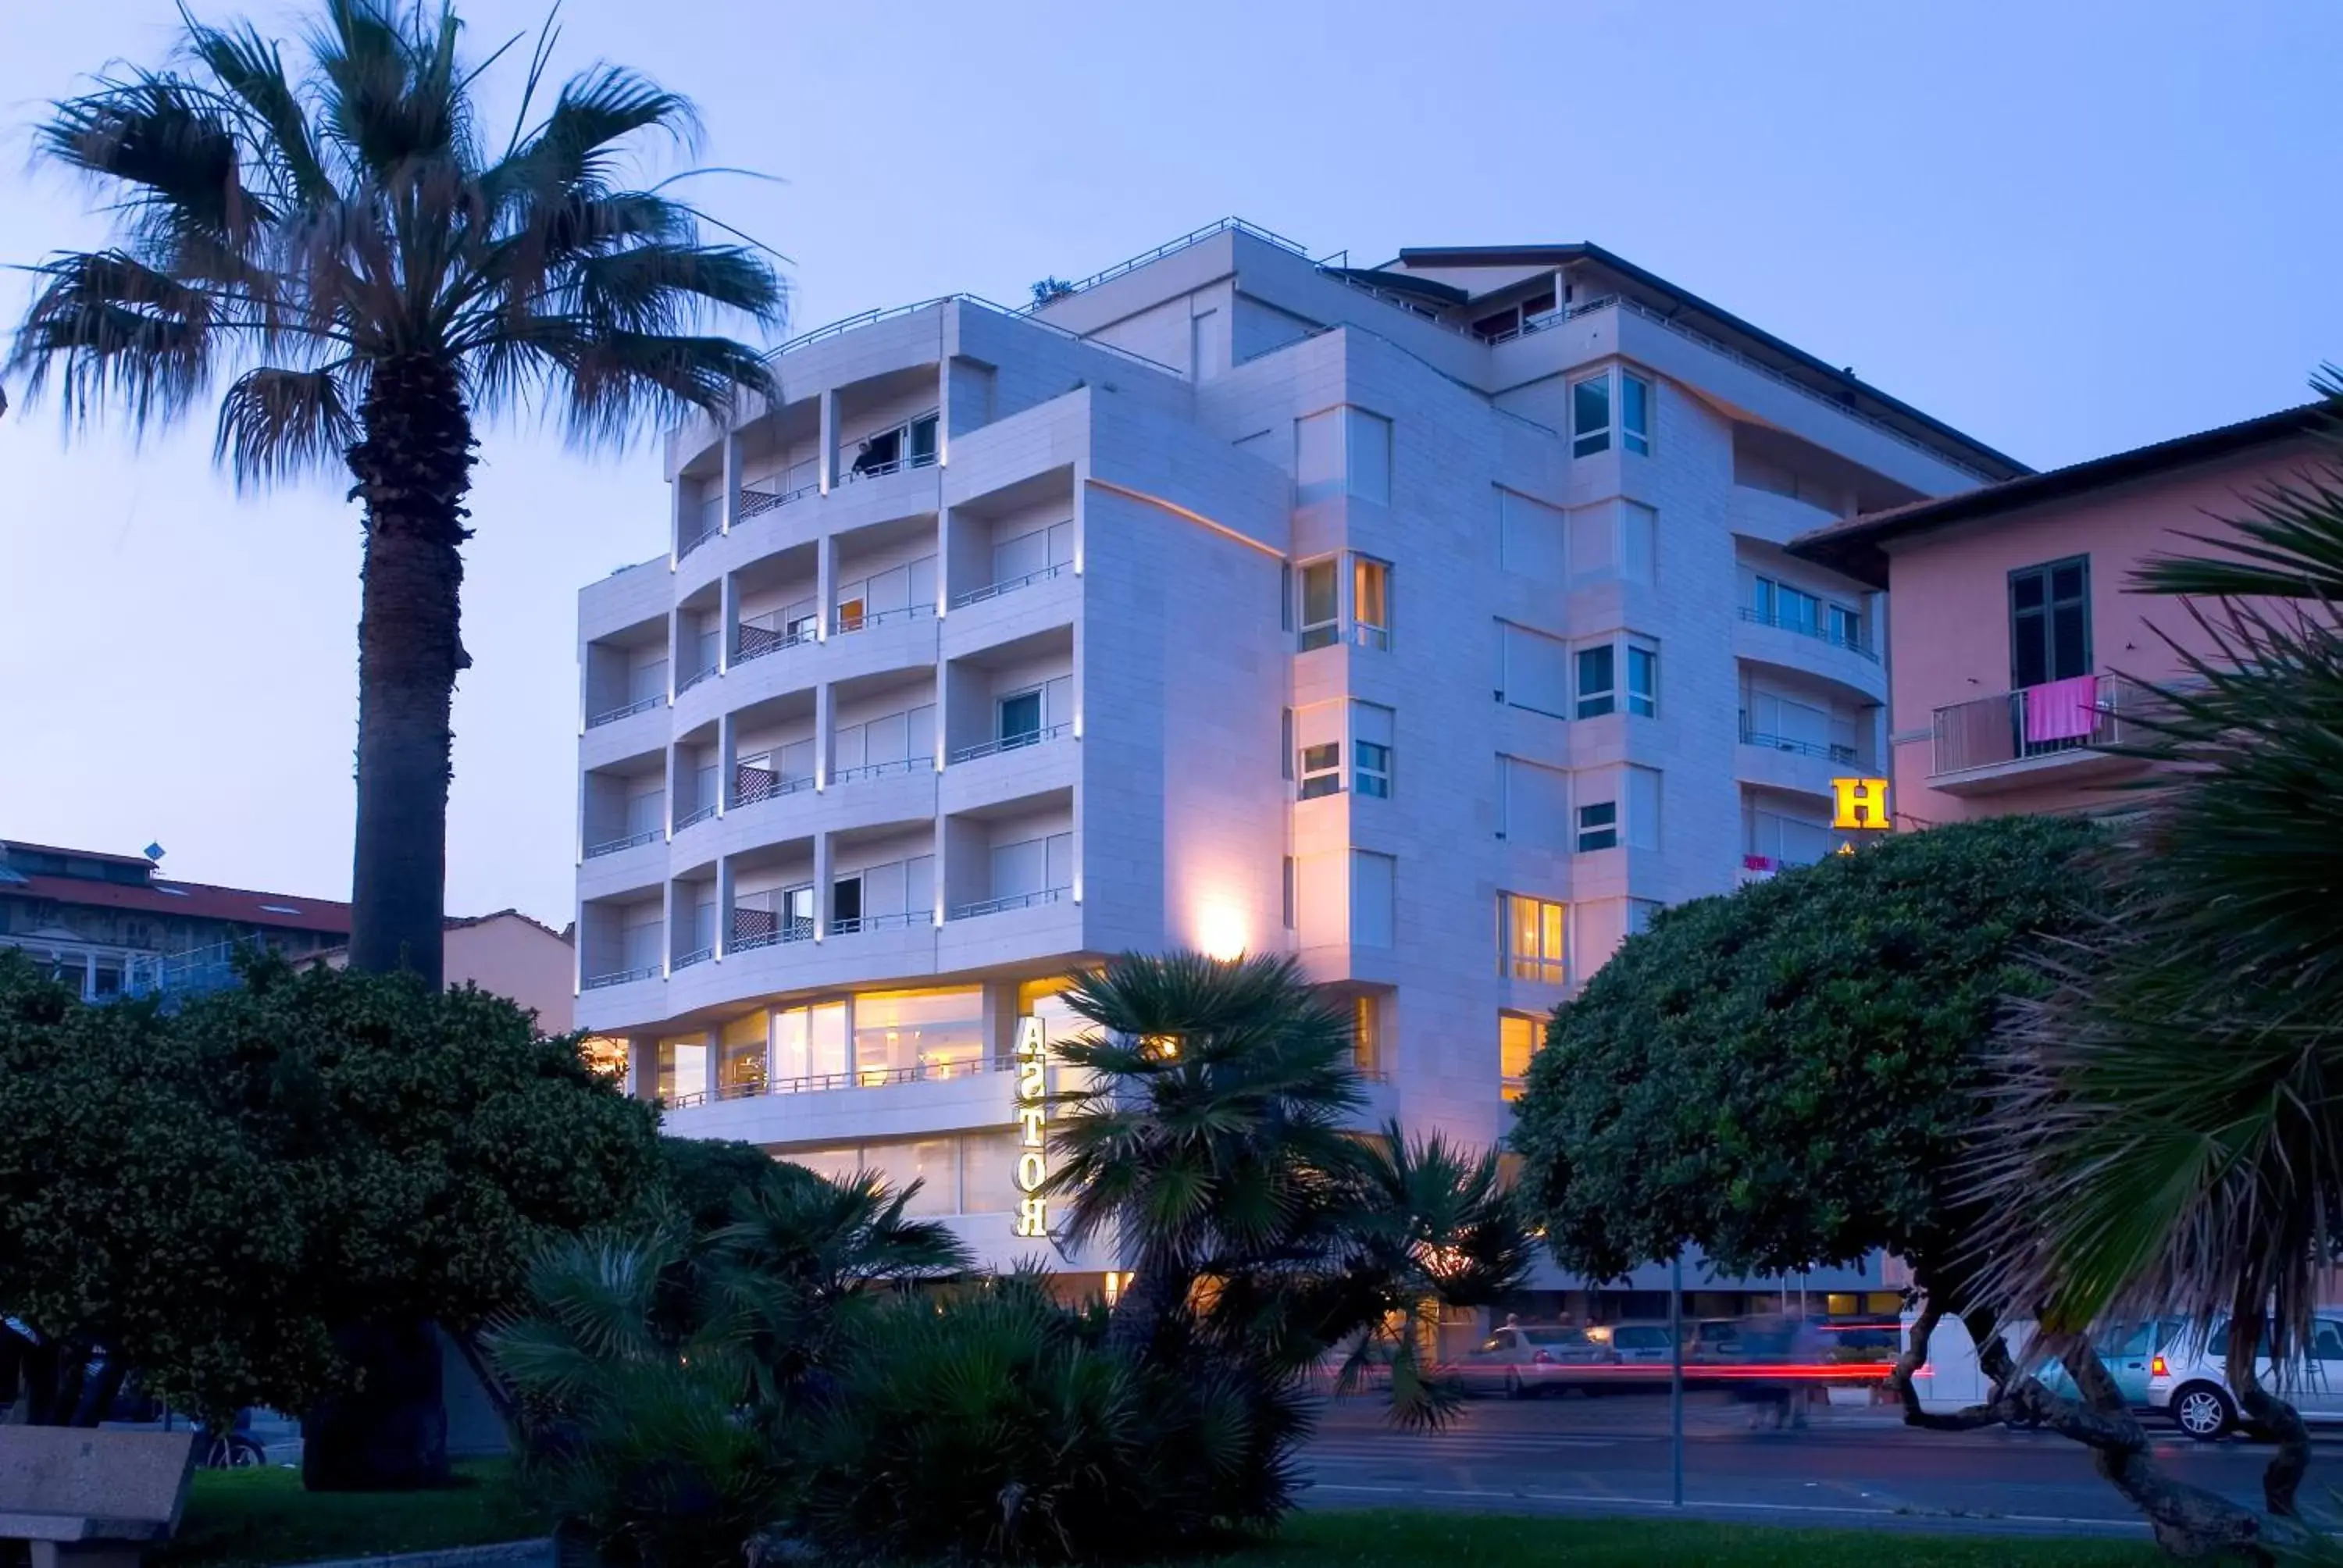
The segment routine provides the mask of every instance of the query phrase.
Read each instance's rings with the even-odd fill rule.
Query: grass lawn
[[[1669,1521],[1490,1516],[1398,1511],[1305,1513],[1291,1519],[1276,1543],[1242,1556],[1262,1568],[1387,1568],[1458,1562],[1478,1568],[1649,1568],[1655,1564],[1697,1564],[1704,1568],[2140,1568],[2165,1561],[2148,1543],[2089,1540],[2054,1540],[1854,1531],[1821,1531]]]
[[[1275,1541],[1205,1563],[1200,1568],[1417,1568],[1458,1561],[1478,1568],[1639,1568],[1681,1563],[1713,1568],[2132,1568],[2163,1561],[2146,1543],[1805,1530],[1666,1520],[1514,1517],[1405,1511],[1328,1511],[1295,1514]],[[178,1538],[156,1562],[176,1568],[238,1568],[518,1540],[546,1532],[511,1491],[505,1464],[491,1461],[459,1464],[464,1484],[455,1491],[397,1494],[309,1494],[301,1490],[297,1471],[280,1469],[198,1472]]]
[[[150,1561],[177,1568],[235,1568],[519,1540],[544,1534],[548,1527],[523,1506],[509,1484],[508,1467],[500,1460],[458,1462],[460,1485],[456,1489],[416,1493],[306,1493],[297,1469],[200,1470],[195,1478],[176,1540]]]

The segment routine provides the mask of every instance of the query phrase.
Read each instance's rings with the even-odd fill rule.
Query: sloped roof
[[[154,879],[141,885],[44,874],[24,874],[20,879],[0,882],[0,897],[51,900],[62,903],[190,919],[227,921],[254,926],[310,931],[347,937],[351,926],[347,903],[206,884]]]

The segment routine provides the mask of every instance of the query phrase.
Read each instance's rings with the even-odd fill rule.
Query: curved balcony
[[[1824,744],[1743,729],[1735,753],[1735,779],[1740,783],[1826,799],[1833,794],[1832,779],[1856,769],[1856,749],[1850,746]]]
[[[1735,658],[1829,681],[1869,704],[1885,703],[1887,694],[1886,675],[1876,650],[1866,645],[1832,638],[1826,631],[1767,617],[1745,605],[1733,631]]]

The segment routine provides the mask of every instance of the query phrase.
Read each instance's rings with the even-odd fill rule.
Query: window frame
[[[1342,576],[1342,557],[1339,552],[1302,561],[1294,577],[1300,588],[1294,615],[1299,651],[1304,652],[1336,645],[1342,638],[1343,582]],[[1331,612],[1325,619],[1311,619],[1310,603],[1312,574],[1322,569],[1329,576],[1331,591]]]
[[[1620,682],[1620,662],[1615,643],[1608,639],[1572,648],[1572,717],[1580,720],[1606,717],[1619,711]],[[1585,672],[1590,659],[1597,655],[1608,661],[1605,683],[1598,689],[1588,688]]]
[[[1624,644],[1624,677],[1623,692],[1625,711],[1630,717],[1656,718],[1659,651],[1656,645],[1630,640]],[[1640,662],[1644,679],[1639,690],[1636,678]]]
[[[1656,389],[1650,378],[1627,370],[1624,367],[1619,369],[1619,385],[1615,397],[1617,410],[1614,420],[1620,434],[1621,449],[1624,452],[1648,457],[1652,450],[1651,426]],[[1627,389],[1631,385],[1638,390],[1642,406],[1640,425],[1630,422]]]
[[[1607,799],[1578,803],[1574,809],[1574,853],[1591,853],[1617,849],[1623,841],[1620,800],[1614,797]],[[1590,820],[1590,813],[1607,812],[1606,817]],[[1604,841],[1590,842],[1590,838]]]
[[[2010,651],[2010,691],[2027,689],[2020,679],[2018,588],[2022,580],[2039,578],[2043,600],[2038,611],[2023,612],[2039,618],[2044,677],[2036,686],[2091,673],[2095,668],[2095,657],[2090,556],[2087,551],[2009,570],[2007,577],[2007,624]],[[2056,613],[2062,606],[2076,608],[2080,617],[2080,668],[2063,676],[2058,673]],[[2080,592],[2072,599],[2060,599],[2054,591],[2057,571],[2068,568],[2077,568]]]
[[[1527,1071],[1544,1043],[1539,1027],[1541,1020],[1536,1015],[1505,1008],[1499,1012],[1498,1061],[1501,1098],[1509,1101],[1520,1098],[1525,1090]],[[1520,1072],[1508,1071],[1507,1035],[1510,1025],[1522,1025],[1528,1036],[1526,1050],[1523,1053]]]
[[[1567,985],[1570,978],[1569,905],[1567,901],[1508,891],[1498,896],[1500,974],[1506,979],[1543,984]],[[1526,946],[1517,939],[1526,931],[1532,940]]]
[[[1572,457],[1575,458],[1594,457],[1610,449],[1616,417],[1612,385],[1612,367],[1606,367],[1597,373],[1566,382]],[[1604,401],[1604,422],[1598,427],[1583,427],[1580,423],[1580,391],[1590,387],[1600,387]]]
[[[1325,798],[1342,793],[1344,786],[1342,755],[1343,743],[1339,739],[1300,748],[1297,798],[1303,800]],[[1322,757],[1313,765],[1312,753],[1332,753]]]
[[[1390,799],[1393,782],[1393,748],[1379,742],[1362,741],[1353,737],[1353,790],[1359,796],[1378,799]],[[1372,761],[1370,754],[1380,754]]]
[[[1388,651],[1392,645],[1393,596],[1393,566],[1389,561],[1361,552],[1349,552],[1348,587],[1350,594],[1349,640],[1359,647]],[[1381,622],[1367,621],[1361,608],[1361,590],[1370,575],[1377,578]]]

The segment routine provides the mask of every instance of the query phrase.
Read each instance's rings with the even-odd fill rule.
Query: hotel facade
[[[779,398],[673,435],[668,547],[580,593],[578,1026],[626,1042],[630,1087],[667,1103],[671,1132],[748,1141],[822,1170],[881,1169],[994,1265],[1040,1256],[1077,1275],[1113,1271],[1117,1259],[1054,1255],[1033,1222],[1032,1046],[1072,1027],[1055,988],[1067,970],[1123,950],[1291,952],[1353,1011],[1375,1121],[1493,1143],[1544,1017],[1656,910],[1825,852],[1832,778],[1885,766],[1885,596],[1783,547],[1830,521],[2023,475],[2020,465],[1594,246],[1418,251],[1359,269],[1231,219],[1015,311],[961,297],[872,313],[802,336],[775,353]],[[1878,1286],[1875,1265],[1814,1288]]]

